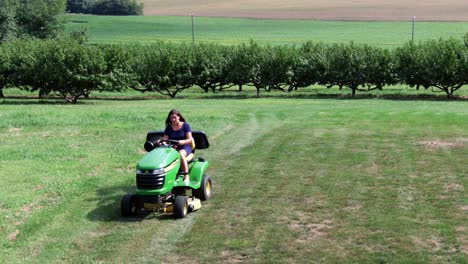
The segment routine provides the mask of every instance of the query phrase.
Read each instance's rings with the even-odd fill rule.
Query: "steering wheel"
[[[178,140],[165,139],[161,139],[160,141],[159,139],[160,144],[166,145],[177,146],[179,142]]]

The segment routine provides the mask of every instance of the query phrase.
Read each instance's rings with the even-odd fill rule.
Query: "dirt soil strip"
[[[187,16],[192,12],[195,16],[212,17],[228,17],[274,19],[305,19],[328,20],[352,20],[375,21],[405,21],[410,20],[415,16],[417,21],[468,21],[468,2],[464,0],[433,0],[417,1],[395,0],[391,1],[385,0],[360,0],[356,1],[340,0],[290,0],[286,1],[272,0],[204,0],[199,1],[187,0],[141,0],[145,5],[144,15],[164,15]]]

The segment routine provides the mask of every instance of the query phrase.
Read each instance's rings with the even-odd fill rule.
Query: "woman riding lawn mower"
[[[181,163],[180,153],[174,148],[180,143],[176,140],[163,139],[164,131],[150,131],[147,135],[146,142],[144,148],[148,152],[138,163],[136,167],[136,193],[124,195],[121,201],[121,212],[122,216],[133,216],[146,211],[164,213],[173,213],[175,218],[184,218],[189,212],[197,210],[201,207],[201,202],[209,199],[212,195],[212,179],[205,173],[208,166],[208,161],[201,157],[194,159],[195,149],[205,149],[209,148],[209,143],[205,133],[202,131],[192,131],[193,142],[192,147],[192,152],[185,157],[188,164],[188,179],[184,180],[185,174],[180,173]]]

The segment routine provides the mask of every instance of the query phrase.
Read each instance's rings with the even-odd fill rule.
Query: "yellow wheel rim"
[[[206,193],[206,194],[208,197],[211,196],[212,187],[211,185],[211,181],[207,181],[207,183],[205,187]]]

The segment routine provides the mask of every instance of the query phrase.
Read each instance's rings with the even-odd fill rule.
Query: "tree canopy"
[[[66,4],[66,0],[0,0],[0,42],[4,42],[15,38],[34,37],[43,39],[56,37],[64,29],[64,21],[61,15],[64,14]]]
[[[71,13],[87,13],[101,15],[143,15],[143,4],[139,3],[135,0],[67,0],[67,11]]]

